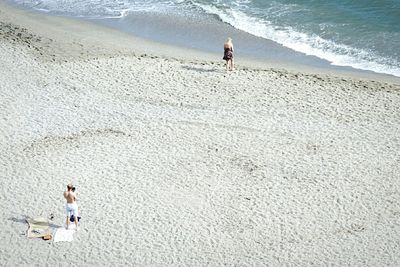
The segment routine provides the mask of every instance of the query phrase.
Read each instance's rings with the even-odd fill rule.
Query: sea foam
[[[341,66],[347,66],[359,69],[400,76],[400,67],[396,67],[396,62],[392,59],[376,55],[373,51],[366,51],[368,50],[354,48],[347,45],[339,44],[321,37],[315,34],[311,35],[299,32],[290,27],[277,26],[266,20],[258,18],[252,17],[241,11],[232,8],[220,9],[212,5],[208,5],[193,3],[209,14],[216,15],[222,21],[238,29],[259,37],[269,39],[289,48],[302,53],[318,57],[329,61],[332,65]]]

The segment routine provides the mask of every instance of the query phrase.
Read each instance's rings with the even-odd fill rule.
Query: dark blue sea
[[[128,0],[70,0],[66,1],[56,0],[15,0],[11,2],[29,9],[33,9],[56,15],[69,16],[97,20],[112,20],[119,23],[124,30],[131,29],[135,34],[160,40],[168,39],[182,45],[188,44],[187,40],[197,40],[193,48],[206,49],[208,42],[206,35],[219,34],[225,39],[224,32],[212,30],[228,26],[243,33],[240,39],[257,40],[270,40],[285,48],[324,60],[335,66],[345,66],[382,73],[400,76],[400,0],[336,0],[324,1],[310,0],[306,1],[300,0],[193,0],[189,1],[177,0],[150,0],[146,1]],[[254,48],[249,44],[248,51],[254,51],[254,55],[272,53],[267,46],[264,50],[261,43]],[[199,32],[197,27],[202,27],[203,33]],[[171,30],[162,30],[169,26]]]

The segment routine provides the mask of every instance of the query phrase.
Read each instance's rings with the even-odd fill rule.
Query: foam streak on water
[[[343,0],[334,0],[325,2],[317,1],[287,0],[194,0],[190,1],[176,0],[149,0],[145,1],[131,0],[70,0],[66,1],[54,0],[13,0],[18,4],[31,8],[60,15],[88,18],[120,18],[136,12],[147,12],[167,14],[172,12],[177,15],[197,17],[207,14],[214,15],[224,22],[238,29],[256,36],[272,40],[290,49],[327,60],[334,65],[343,66],[350,66],[355,68],[400,76],[400,50],[398,44],[400,40],[400,1],[396,0],[355,0],[350,2]]]
[[[327,60],[334,65],[343,66],[350,66],[359,69],[372,71],[400,76],[400,63],[395,51],[391,50],[389,46],[387,51],[377,51],[366,46],[354,47],[348,44],[340,43],[340,36],[332,40],[322,37],[317,33],[309,32],[306,26],[304,32],[299,31],[294,22],[293,26],[275,23],[263,18],[268,16],[257,14],[248,7],[249,1],[238,1],[233,4],[221,4],[221,1],[213,1],[220,3],[220,6],[203,3],[198,2],[194,4],[210,14],[217,15],[220,19],[236,28],[247,32],[256,36],[272,40],[284,46],[300,52]],[[276,5],[262,11],[267,13],[271,13],[275,16],[281,17],[292,16],[293,11],[302,12],[301,7],[297,6],[283,5],[276,4]],[[371,42],[382,42],[383,40],[367,40]],[[391,57],[391,53],[395,53],[395,57]],[[394,43],[393,48],[399,49]],[[393,37],[400,36],[400,33]],[[259,12],[260,10],[253,9]]]

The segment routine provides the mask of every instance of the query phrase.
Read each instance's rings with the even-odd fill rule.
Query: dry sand
[[[0,266],[73,265],[204,266],[236,265],[243,266],[278,265],[301,266],[398,266],[400,262],[400,84],[398,79],[376,75],[361,79],[342,75],[302,73],[274,68],[251,68],[240,64],[237,71],[226,75],[222,61],[209,55],[148,42],[88,23],[27,13],[0,3],[0,189],[0,215],[2,219],[0,230]],[[63,225],[64,217],[62,192],[69,181],[76,184],[83,221],[73,243],[57,243],[26,239],[24,217],[54,213],[54,224]]]

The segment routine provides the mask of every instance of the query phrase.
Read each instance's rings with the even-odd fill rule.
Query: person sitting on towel
[[[67,201],[66,206],[67,219],[66,220],[66,229],[70,228],[69,227],[70,217],[72,215],[74,215],[75,218],[78,218],[78,206],[76,202],[77,198],[75,193],[71,190],[74,188],[72,184],[68,184],[67,187],[67,191],[64,192],[64,197],[66,200]],[[75,219],[76,231],[78,228],[78,221],[79,220]]]

